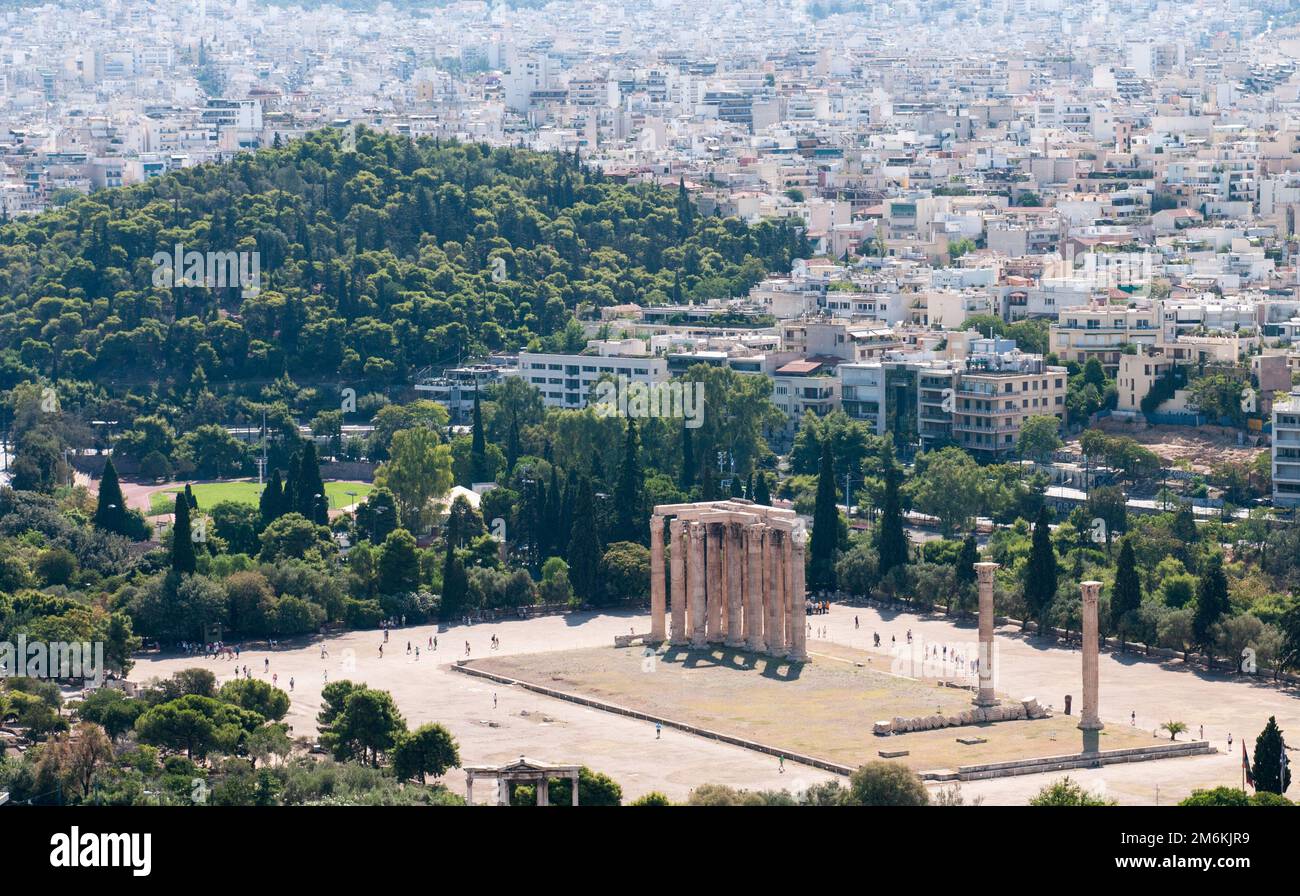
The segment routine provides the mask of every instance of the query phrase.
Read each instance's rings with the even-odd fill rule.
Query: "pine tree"
[[[884,489],[878,534],[877,548],[879,559],[878,567],[879,575],[883,577],[896,567],[904,567],[909,561],[909,543],[904,526],[903,511],[899,492],[902,473],[895,462],[891,441],[886,439],[882,451],[882,467],[884,475]]]
[[[770,494],[767,474],[764,472],[759,472],[755,480],[752,500],[758,505],[767,506],[771,506],[771,498]]]
[[[1283,767],[1284,744],[1283,733],[1278,726],[1275,717],[1270,716],[1267,724],[1256,740],[1251,771],[1256,792],[1267,792],[1282,795],[1288,789],[1291,779],[1289,764]]]
[[[1227,581],[1223,569],[1223,559],[1221,554],[1213,553],[1207,560],[1198,582],[1196,610],[1193,620],[1193,633],[1197,648],[1208,656],[1215,641],[1215,626],[1230,610],[1230,606]]]
[[[106,462],[100,483],[94,520],[95,525],[107,531],[126,536],[131,533],[129,513],[114,465],[110,456]]]
[[[273,471],[270,480],[266,484],[259,498],[259,510],[263,528],[283,514],[284,495],[279,469]]]
[[[1119,632],[1122,651],[1126,649],[1125,633],[1131,626],[1133,615],[1141,607],[1142,595],[1140,578],[1136,566],[1136,561],[1131,537],[1125,537],[1122,541],[1116,567],[1115,583],[1111,596],[1110,614],[1112,630]]]
[[[626,425],[624,451],[614,495],[616,516],[614,540],[645,543],[647,539],[648,528],[646,524],[643,505],[643,480],[640,457],[640,443],[635,419],[628,417]]]
[[[1025,569],[1024,596],[1027,608],[1026,616],[1038,621],[1040,635],[1046,633],[1045,620],[1049,609],[1055,598],[1058,581],[1057,559],[1051,537],[1048,512],[1045,506],[1040,508],[1033,530],[1031,552]]]
[[[754,485],[755,480],[753,471],[751,471],[748,476],[745,490],[744,497],[753,502],[755,496]]]
[[[171,561],[172,569],[180,573],[194,573],[196,569],[196,559],[190,521],[190,506],[183,493],[178,493],[175,500],[174,521],[172,532]]]
[[[692,436],[690,427],[683,425],[682,436],[682,465],[679,486],[682,491],[689,493],[696,483],[697,475]]]
[[[590,479],[582,477],[577,485],[577,493],[574,504],[574,517],[570,534],[567,560],[575,596],[583,602],[592,602],[597,599],[599,586],[599,564],[602,552],[594,509],[594,497]]]
[[[824,442],[822,449],[809,554],[808,586],[811,590],[835,590],[835,556],[839,538],[839,513],[836,501],[837,495],[834,479],[834,460],[830,439]]]

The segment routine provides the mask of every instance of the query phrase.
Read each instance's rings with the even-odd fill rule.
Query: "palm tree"
[[[1171,721],[1161,724],[1160,728],[1170,733],[1171,741],[1176,739],[1177,734],[1182,733],[1188,730],[1187,725],[1180,721]]]

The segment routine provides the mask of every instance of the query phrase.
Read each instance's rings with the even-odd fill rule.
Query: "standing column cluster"
[[[806,661],[805,534],[793,512],[758,506],[739,500],[656,507],[651,522],[651,641],[702,648],[714,643],[801,661]]]

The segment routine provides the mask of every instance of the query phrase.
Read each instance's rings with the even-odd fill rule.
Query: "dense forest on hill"
[[[574,156],[401,138],[360,129],[354,140],[328,129],[285,145],[177,172],[137,186],[96,192],[36,217],[0,226],[0,389],[31,381],[57,382],[60,395],[85,408],[116,399],[150,409],[215,397],[228,405],[276,380],[382,385],[406,382],[415,369],[456,363],[484,352],[529,346],[581,347],[573,311],[623,302],[678,302],[743,294],[769,270],[786,268],[805,245],[795,228],[698,215],[684,192],[617,183],[583,167]],[[235,284],[220,288],[155,286],[153,255],[180,246],[189,252],[260,252],[260,290],[248,296]]]

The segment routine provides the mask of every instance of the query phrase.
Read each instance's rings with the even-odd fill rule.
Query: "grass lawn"
[[[201,510],[225,501],[253,504],[257,503],[263,487],[254,481],[239,480],[222,482],[195,483],[191,487]],[[353,492],[357,501],[363,500],[374,487],[370,483],[347,481],[330,481],[325,483],[325,489],[331,509],[338,509],[349,505],[355,499],[347,492]],[[150,515],[166,514],[172,512],[175,502],[175,494],[182,489],[170,488],[153,493],[150,497]]]

